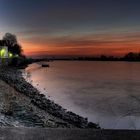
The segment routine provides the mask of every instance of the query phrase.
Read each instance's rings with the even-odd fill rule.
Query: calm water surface
[[[27,79],[29,81],[43,93],[48,97],[65,108],[85,117],[88,117],[89,121],[97,123],[103,128],[124,129],[140,129],[140,63],[122,62],[86,62],[78,61],[55,61],[49,63],[51,67],[47,68],[42,68],[37,64],[33,64],[29,66],[26,70],[28,76]]]

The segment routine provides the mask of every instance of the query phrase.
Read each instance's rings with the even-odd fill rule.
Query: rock
[[[16,90],[25,95],[31,98],[31,103],[42,109],[46,111],[52,115],[61,119],[77,127],[82,128],[101,128],[96,124],[90,122],[89,124],[87,118],[84,118],[72,112],[62,108],[60,105],[56,104],[52,101],[46,98],[44,94],[40,94],[40,92],[29,83],[22,77],[22,72],[14,68],[7,68],[5,69],[0,69],[0,78],[6,82],[10,85],[14,87]],[[17,116],[19,115],[17,108],[16,110],[16,105],[11,106],[14,108],[14,115]],[[12,110],[10,110],[4,113],[11,115],[13,114]],[[25,117],[25,114],[21,114],[20,113],[21,117]],[[35,117],[31,118],[34,123],[34,118]],[[23,108],[22,109],[23,111]]]
[[[100,129],[100,126],[97,124],[90,122],[88,124],[88,128],[93,128]]]
[[[2,110],[1,113],[6,115],[11,116],[13,115],[13,111],[11,110]]]

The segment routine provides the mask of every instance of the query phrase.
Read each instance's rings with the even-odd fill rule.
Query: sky
[[[13,33],[17,36],[19,43],[23,46],[24,54],[30,56],[36,55],[69,56],[94,56],[103,54],[106,55],[110,55],[121,56],[129,52],[140,52],[140,0],[0,0],[0,34],[1,38],[7,32]]]

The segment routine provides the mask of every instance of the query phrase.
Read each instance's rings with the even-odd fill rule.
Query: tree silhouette
[[[22,56],[22,48],[19,44],[17,40],[17,39],[16,35],[10,33],[6,33],[3,37],[3,40],[1,42],[2,44],[7,46],[8,47],[8,51],[15,55],[16,55],[16,54],[20,56],[21,54]]]
[[[130,52],[124,56],[124,59],[128,61],[140,61],[140,53],[136,53]]]
[[[18,43],[17,40],[17,39],[16,35],[10,33],[6,33],[3,37],[3,39],[6,43],[7,45],[12,46]]]
[[[22,50],[21,46],[18,44],[17,44],[13,45],[13,46],[8,48],[9,51],[15,55],[17,54],[21,56]]]

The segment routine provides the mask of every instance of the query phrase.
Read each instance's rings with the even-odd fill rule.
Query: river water
[[[44,68],[37,64],[33,64],[29,65],[26,69],[26,73],[27,75],[26,79],[30,82],[44,94],[49,98],[57,103],[61,105],[65,108],[78,114],[88,118],[88,120],[99,124],[102,128],[115,129],[140,129],[140,63],[132,62],[107,62],[85,61],[55,61],[49,62],[50,68]]]

